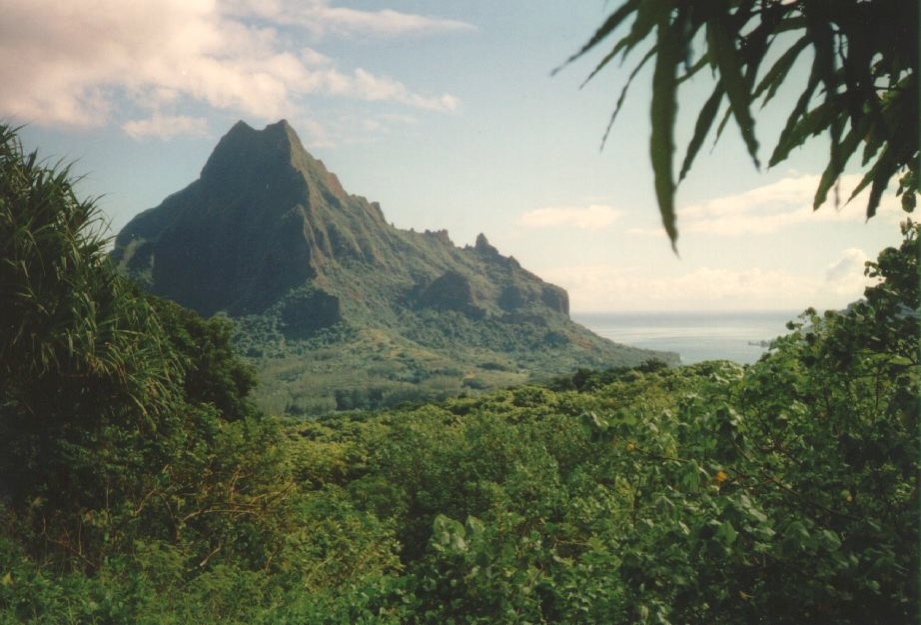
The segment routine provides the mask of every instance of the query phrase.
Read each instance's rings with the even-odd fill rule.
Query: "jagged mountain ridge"
[[[154,293],[176,301],[207,316],[223,310],[234,316],[261,312],[290,289],[310,282],[326,296],[337,298],[343,307],[368,299],[381,284],[358,283],[360,293],[343,291],[343,281],[334,278],[344,270],[373,267],[418,305],[464,310],[473,315],[512,310],[537,301],[568,315],[568,297],[564,290],[546,283],[501,254],[481,234],[473,248],[456,248],[445,231],[420,233],[398,229],[386,222],[378,204],[345,192],[335,175],[305,151],[292,127],[283,120],[259,132],[240,121],[221,140],[204,167],[199,180],[132,220],[116,238],[115,259]]]
[[[219,142],[196,181],[135,218],[116,236],[113,257],[121,269],[151,292],[176,301],[207,316],[226,312],[244,332],[261,336],[255,343],[244,335],[240,341],[266,372],[281,360],[314,351],[317,337],[333,331],[352,347],[350,369],[371,366],[361,354],[372,344],[404,355],[408,349],[417,361],[410,384],[447,370],[457,377],[459,389],[485,371],[496,384],[522,381],[521,373],[564,374],[577,366],[636,365],[655,356],[676,363],[677,357],[614,345],[569,320],[569,294],[521,267],[514,258],[503,256],[481,233],[473,246],[457,247],[445,231],[419,233],[399,229],[388,223],[378,203],[345,192],[337,177],[305,150],[293,128],[284,119],[259,131],[239,121]],[[408,381],[389,372],[383,377],[401,384]],[[372,384],[352,377],[352,385]]]

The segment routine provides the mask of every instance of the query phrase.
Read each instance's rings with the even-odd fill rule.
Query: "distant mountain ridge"
[[[335,175],[305,150],[293,128],[284,119],[259,131],[239,121],[219,142],[196,181],[135,218],[117,235],[113,255],[120,268],[151,293],[166,297],[209,317],[220,312],[238,320],[241,344],[266,372],[280,360],[311,353],[321,336],[324,344],[341,341],[358,368],[371,366],[361,356],[373,334],[377,345],[406,345],[439,376],[445,362],[457,360],[458,388],[469,388],[486,361],[488,378],[510,382],[495,373],[566,374],[575,366],[637,365],[653,357],[677,363],[676,356],[614,345],[569,320],[569,294],[521,267],[515,259],[501,255],[481,233],[473,246],[457,247],[445,231],[419,233],[399,229],[386,222],[379,204],[346,192]],[[407,381],[387,374],[384,379],[401,386]],[[352,385],[372,385],[373,375],[362,382],[353,378]],[[550,366],[556,349],[560,364]],[[490,349],[504,358],[488,357]]]

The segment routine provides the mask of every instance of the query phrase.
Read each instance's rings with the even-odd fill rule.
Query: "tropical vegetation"
[[[377,412],[357,411],[312,420],[284,421],[259,413],[247,399],[255,378],[230,347],[231,328],[145,294],[117,274],[107,258],[94,202],[79,199],[67,169],[48,165],[23,150],[12,128],[0,130],[0,565],[0,623],[625,623],[913,623],[919,614],[919,317],[919,225],[907,219],[901,247],[886,249],[866,270],[877,281],[856,304],[837,312],[806,311],[756,364],[747,367],[720,361],[672,369],[659,363],[602,371],[581,370],[547,383]]]
[[[902,0],[710,0],[693,2],[674,0],[626,0],[616,8],[570,62],[613,41],[587,80],[607,68],[612,60],[642,54],[621,91],[608,127],[610,132],[632,81],[649,62],[653,61],[650,154],[660,215],[674,248],[678,235],[675,195],[677,184],[687,175],[709,134],[718,140],[730,119],[734,120],[755,167],[761,167],[755,107],[764,107],[791,88],[802,90],[780,99],[787,117],[768,162],[770,167],[786,160],[795,149],[823,134],[829,138],[829,156],[813,200],[817,210],[833,189],[836,206],[840,200],[837,182],[858,150],[865,175],[849,197],[850,201],[868,187],[866,216],[872,218],[889,183],[895,177],[906,210],[914,207],[919,186],[919,4]],[[713,84],[710,96],[700,105],[693,134],[686,147],[677,182],[674,175],[675,129],[680,89],[693,79],[705,80],[708,73]]]

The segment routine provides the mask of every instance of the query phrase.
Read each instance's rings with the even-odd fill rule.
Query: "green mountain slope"
[[[378,407],[516,384],[532,378],[564,374],[581,367],[631,366],[656,358],[676,364],[678,356],[625,347],[601,338],[569,320],[569,294],[521,267],[514,258],[504,256],[480,234],[474,246],[456,247],[445,231],[420,233],[398,229],[387,223],[379,205],[345,191],[335,175],[305,151],[291,125],[282,120],[258,132],[241,121],[222,138],[195,182],[132,220],[117,237],[113,255],[121,269],[154,294],[169,298],[206,316],[225,314],[235,319],[236,342],[242,353],[257,364],[263,384],[256,400],[270,411],[303,414],[339,409]]]
[[[656,362],[630,369],[583,371],[553,381],[394,410],[337,414],[310,420],[271,418],[254,409],[248,398],[253,373],[232,351],[230,324],[219,318],[205,320],[176,304],[141,292],[107,263],[95,203],[78,199],[65,169],[49,168],[0,123],[0,458],[0,624],[70,625],[88,623],[276,625],[282,623],[394,625],[564,623],[640,623],[908,625],[919,615],[919,508],[921,385],[921,284],[918,280],[921,224],[903,221],[901,246],[883,250],[866,271],[880,280],[843,312],[806,310],[750,367],[715,361],[672,369]],[[298,339],[319,361],[373,330],[382,341],[396,334],[349,322]],[[440,311],[484,342],[502,337],[463,312]],[[270,323],[297,289],[249,320]]]

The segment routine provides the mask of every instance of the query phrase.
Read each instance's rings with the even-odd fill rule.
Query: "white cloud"
[[[773,183],[761,186],[739,194],[722,197],[678,209],[679,230],[683,233],[701,233],[726,236],[761,235],[775,233],[799,224],[824,222],[865,221],[866,194],[862,194],[849,203],[845,203],[862,177],[855,175],[844,176],[841,180],[840,206],[836,209],[832,192],[824,205],[814,211],[812,207],[814,194],[819,182],[819,176],[811,175],[787,176]],[[877,214],[882,218],[892,217],[897,220],[900,212],[898,199],[892,194],[885,194]]]
[[[864,264],[867,260],[867,255],[863,250],[855,248],[849,248],[844,251],[840,259],[826,268],[826,279],[830,282],[837,282],[848,279],[855,274],[862,276],[864,269]]]
[[[308,47],[301,48],[300,55],[301,60],[308,66],[326,66],[332,64],[332,59],[326,55],[323,54],[318,51]]]
[[[806,301],[817,290],[814,280],[777,271],[754,269],[732,269],[701,267],[684,274],[654,277],[639,269],[626,269],[609,265],[597,265],[556,269],[542,272],[541,276],[567,289],[574,309],[583,311],[642,310],[672,309],[677,310],[711,309],[732,310],[795,309],[800,301]]]
[[[289,120],[297,129],[305,145],[312,150],[334,147],[343,144],[362,144],[373,140],[377,137],[391,133],[394,129],[414,125],[419,120],[411,115],[392,113],[371,113],[358,115],[342,113],[322,122],[314,118],[304,117]]]
[[[46,125],[99,126],[119,120],[125,131],[137,136],[184,131],[200,132],[199,123],[192,124],[182,107],[203,105],[268,120],[303,115],[308,96],[318,94],[374,102],[391,102],[417,109],[447,112],[457,109],[458,99],[450,94],[421,95],[395,79],[373,74],[361,68],[341,71],[332,59],[311,48],[291,48],[288,39],[278,34],[281,24],[265,20],[300,5],[279,2],[237,3],[235,13],[213,0],[99,0],[93,3],[61,3],[56,0],[3,0],[3,18],[0,22],[0,116]],[[386,11],[368,12],[335,8],[318,1],[307,3],[300,15],[312,15],[331,32],[348,31],[347,24],[359,24],[367,16],[366,30],[380,18],[380,29],[393,35],[460,27],[428,18]],[[266,6],[258,23],[249,19],[255,6]]]
[[[455,110],[459,103],[456,97],[447,94],[436,97],[423,97],[417,94],[410,92],[406,86],[389,78],[376,76],[359,68],[355,72],[346,89],[353,91],[356,97],[372,101],[392,101],[423,109],[446,112]]]
[[[644,269],[603,264],[564,267],[540,271],[543,278],[567,289],[573,309],[581,312],[631,310],[798,310],[810,305],[823,309],[840,308],[862,296],[863,290],[869,282],[862,274],[862,264],[866,257],[861,250],[849,249],[844,251],[840,259],[828,266],[825,275],[792,274],[781,271],[752,268],[735,269],[712,267],[701,267],[682,273],[654,276]]]
[[[370,36],[395,37],[411,35],[425,35],[474,30],[473,26],[465,22],[405,13],[387,9],[375,11],[365,11],[342,7],[331,6],[329,0],[237,0],[226,5],[229,12],[239,15],[253,15],[270,22],[300,26],[317,38],[328,35],[349,36]]]
[[[152,117],[144,120],[133,120],[122,125],[123,132],[136,139],[141,139],[149,137],[156,137],[162,139],[167,139],[179,135],[203,135],[207,133],[207,120],[203,118],[195,118],[187,116],[164,116],[156,112]]]
[[[840,258],[826,267],[825,277],[827,289],[842,295],[847,294],[862,293],[864,288],[879,281],[864,276],[865,264],[869,258],[863,250],[855,248],[845,249]]]
[[[552,228],[569,227],[581,229],[603,229],[612,225],[622,217],[622,210],[606,205],[590,205],[585,207],[572,206],[546,207],[532,210],[522,214],[518,217],[518,223],[527,228]]]

